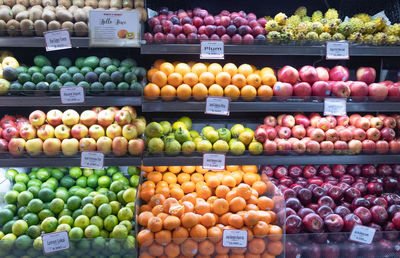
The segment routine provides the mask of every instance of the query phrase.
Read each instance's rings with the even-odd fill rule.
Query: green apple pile
[[[36,257],[42,253],[42,234],[60,231],[67,231],[73,248],[66,252],[70,255],[74,255],[74,250],[81,254],[86,253],[82,250],[96,250],[107,256],[107,250],[120,254],[124,252],[134,252],[135,244],[135,203],[140,170],[138,167],[127,167],[127,176],[117,167],[109,167],[105,169],[82,169],[78,167],[40,168],[36,167],[31,169],[29,173],[19,173],[13,169],[7,169],[6,176],[13,184],[12,190],[5,193],[4,200],[6,204],[0,211],[0,253],[6,253],[12,251],[18,257],[25,255]]]
[[[189,117],[185,116],[172,124],[168,121],[152,122],[147,125],[145,131],[145,143],[150,154],[161,154],[164,152],[168,155],[177,155],[182,152],[186,155],[190,155],[196,151],[202,153],[211,151],[225,153],[229,152],[235,155],[242,155],[247,150],[254,155],[259,155],[263,152],[263,147],[261,143],[255,140],[253,130],[240,124],[236,124],[229,129],[225,128],[216,129],[210,125],[203,128],[200,133],[192,129],[192,122]]]
[[[34,91],[38,91],[58,95],[60,87],[67,86],[83,86],[86,92],[94,94],[104,92],[129,92],[130,95],[141,96],[142,92],[142,86],[141,82],[145,80],[146,76],[146,70],[142,67],[138,67],[136,61],[131,58],[127,58],[121,61],[119,59],[106,57],[100,58],[96,56],[83,57],[77,58],[73,63],[71,59],[65,57],[58,59],[58,66],[53,66],[49,59],[43,55],[34,56],[34,65],[29,67],[23,66],[15,67],[9,67],[3,70],[2,77],[10,82],[9,91],[13,94],[30,94]]]

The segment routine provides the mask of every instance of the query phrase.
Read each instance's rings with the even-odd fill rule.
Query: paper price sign
[[[376,229],[373,228],[360,225],[355,225],[353,229],[349,238],[349,240],[361,243],[367,244],[371,244],[373,239],[376,232]]]
[[[207,97],[206,102],[205,110],[205,114],[220,115],[229,116],[230,112],[230,100],[229,98],[219,97]]]
[[[328,41],[326,47],[326,59],[329,60],[345,60],[350,59],[349,54],[349,43],[347,42],[334,42]]]
[[[44,32],[44,37],[45,41],[46,51],[52,51],[66,49],[72,48],[72,46],[69,31],[65,29],[61,29],[63,30],[57,30]]]
[[[86,151],[81,153],[81,166],[82,168],[95,169],[103,169],[104,165],[104,154],[100,152],[86,152]]]
[[[56,232],[52,233],[44,234],[40,237],[42,237],[43,250],[44,254],[47,254],[56,252],[69,249],[70,245],[68,233],[67,231],[59,231],[61,232]]]
[[[346,99],[340,98],[325,98],[324,101],[324,114],[325,116],[329,115],[336,116],[341,116],[346,115],[347,111],[346,110]]]
[[[80,86],[73,86],[71,87],[61,87],[60,90],[61,103],[64,104],[69,104],[84,103],[85,101],[85,95],[84,88]]]
[[[247,230],[236,230],[227,229],[223,230],[223,241],[222,245],[225,247],[232,247],[243,248],[247,247],[247,234],[248,234]]]
[[[223,41],[211,41],[205,40],[207,41],[201,41],[201,48],[200,55],[200,59],[224,59],[224,45]]]
[[[225,168],[225,161],[226,157],[225,154],[224,154],[205,153],[203,155],[203,166],[202,164],[203,169],[214,170],[224,170]]]

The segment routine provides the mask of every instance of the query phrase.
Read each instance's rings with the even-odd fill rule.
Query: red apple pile
[[[80,151],[98,151],[102,152],[106,155],[113,154],[116,156],[123,156],[128,153],[131,155],[139,155],[143,152],[144,146],[143,140],[138,138],[144,131],[146,123],[144,118],[137,118],[136,110],[132,107],[126,106],[119,109],[116,107],[110,107],[106,109],[99,107],[84,111],[80,114],[73,109],[69,109],[63,112],[59,110],[55,109],[48,111],[47,114],[40,110],[33,111],[29,116],[29,119],[23,117],[5,116],[0,122],[2,139],[0,139],[0,153],[8,152],[14,156],[18,156],[22,155],[26,152],[31,156],[38,156],[44,154],[47,156],[54,156],[59,155],[61,151],[65,156],[71,156],[75,155]]]
[[[301,113],[292,115],[290,114],[282,114],[277,117],[271,115],[264,117],[264,124],[258,126],[255,131],[254,135],[256,140],[263,143],[264,150],[267,155],[295,153],[300,154],[355,154],[364,153],[368,154],[375,153],[379,154],[394,153],[400,153],[400,140],[398,137],[400,126],[400,115],[397,114],[389,116],[381,114],[376,116],[353,114],[349,116],[329,116],[323,117],[317,113],[311,113],[308,117]]]
[[[199,43],[200,40],[221,40],[226,43],[241,44],[254,44],[254,42],[265,42],[265,30],[266,18],[258,18],[253,12],[247,14],[243,11],[236,12],[222,11],[217,15],[210,14],[206,9],[196,8],[192,10],[181,10],[173,12],[164,8],[158,12],[159,16],[155,16],[148,20],[150,31],[144,34],[144,38],[147,43]]]

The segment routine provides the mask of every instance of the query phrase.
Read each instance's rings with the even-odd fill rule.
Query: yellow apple
[[[65,110],[62,116],[62,121],[65,125],[70,126],[72,126],[79,123],[79,117],[80,119],[79,113],[72,109]]]
[[[123,137],[119,136],[119,137],[114,138],[112,142],[112,150],[114,155],[119,156],[123,156],[127,154],[128,144],[128,140]]]
[[[26,149],[27,153],[31,156],[37,156],[41,155],[43,148],[43,141],[39,138],[34,138],[36,139],[31,139],[26,142]]]
[[[51,125],[47,124],[43,124],[37,131],[37,135],[40,139],[44,141],[45,140],[51,138],[55,137],[54,136],[55,129]]]
[[[63,154],[67,156],[71,156],[76,155],[78,151],[79,143],[77,139],[73,138],[69,139],[64,139],[62,142],[61,146]]]
[[[43,144],[43,150],[46,156],[58,156],[61,149],[61,142],[59,139],[55,138],[48,138],[50,139],[46,139]]]
[[[96,151],[96,141],[92,138],[81,138],[79,142],[79,147],[80,151]]]
[[[128,148],[129,154],[135,156],[139,156],[144,150],[144,141],[141,139],[132,139],[134,140],[130,140],[128,144]]]
[[[70,128],[67,126],[63,124],[61,124],[55,128],[55,137],[61,140],[68,139],[70,136]]]
[[[114,139],[114,138],[122,135],[122,131],[121,126],[120,126],[117,124],[111,124],[111,125],[107,127],[106,132],[106,136],[112,139]]]
[[[97,120],[97,113],[95,111],[91,110],[84,110],[80,116],[80,122],[86,126],[89,127],[94,124],[96,124]]]
[[[9,141],[8,146],[9,153],[13,156],[20,156],[24,153],[25,149],[26,142],[24,139],[20,138],[13,138]]]
[[[105,132],[102,126],[101,126],[97,124],[90,126],[89,131],[89,136],[97,141],[100,137],[105,136]]]
[[[113,141],[109,138],[105,136],[101,136],[97,141],[96,145],[97,151],[99,151],[105,154],[106,155],[110,154],[112,149],[112,145]]]

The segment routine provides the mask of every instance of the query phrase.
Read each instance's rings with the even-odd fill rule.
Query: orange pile
[[[210,64],[189,62],[190,63],[172,63],[161,60],[157,60],[147,74],[149,83],[144,88],[144,95],[147,99],[152,100],[157,99],[160,95],[163,100],[169,101],[177,98],[184,101],[189,100],[192,96],[196,100],[202,100],[209,96],[222,96],[229,97],[233,100],[238,100],[240,96],[244,101],[253,101],[258,95],[261,100],[267,101],[271,99],[273,94],[272,88],[277,80],[273,69],[267,67],[257,71],[256,67],[247,64],[243,64],[238,67],[232,63],[228,63],[223,66],[217,63]]]
[[[166,166],[164,167],[142,167],[147,179],[140,187],[139,194],[143,202],[141,206],[137,221],[143,228],[137,235],[137,239],[140,249],[140,257],[176,257],[180,256],[191,257],[249,257],[274,257],[282,253],[283,247],[281,241],[282,229],[274,224],[276,220],[276,215],[273,211],[275,201],[265,195],[274,191],[273,184],[261,181],[257,166],[227,166],[225,171],[210,171],[194,166]],[[248,241],[247,248],[228,248],[222,246],[222,235],[224,229],[235,229],[248,230]]]

